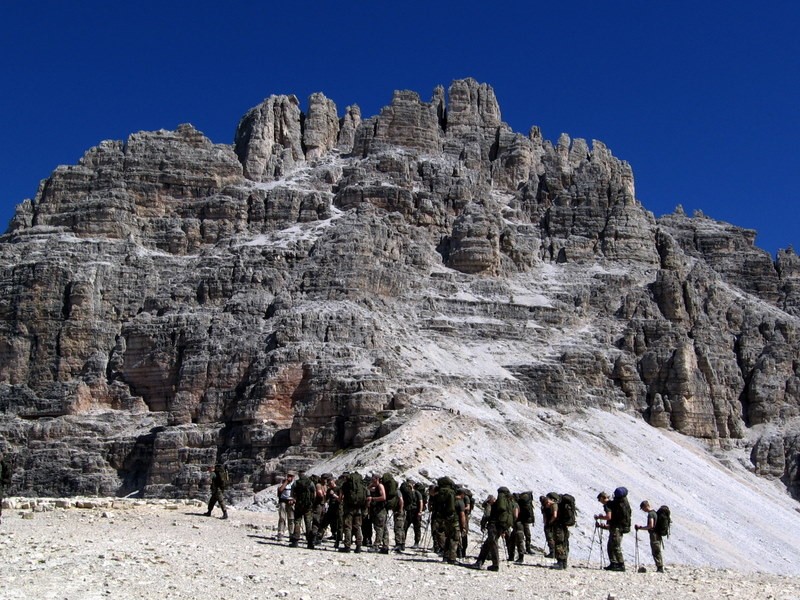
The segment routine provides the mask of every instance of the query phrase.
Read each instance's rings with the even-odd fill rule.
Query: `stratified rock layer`
[[[800,260],[792,250],[782,251],[775,262],[754,244],[754,232],[679,211],[657,220],[635,198],[632,169],[602,145],[562,135],[554,145],[536,128],[521,136],[504,123],[492,88],[468,79],[435,90],[430,102],[403,90],[376,116],[365,119],[354,105],[340,118],[332,100],[312,94],[306,114],[295,96],[272,96],[241,118],[233,146],[214,144],[191,127],[131,135],[126,142],[102,142],[73,167],[60,167],[41,185],[35,200],[22,203],[0,245],[0,432],[18,467],[12,486],[17,493],[195,495],[208,484],[204,466],[224,459],[242,493],[271,483],[276,473],[347,447],[364,445],[398,426],[418,406],[440,402],[455,388],[496,401],[522,401],[570,410],[590,405],[638,412],[652,424],[709,440],[717,445],[750,447],[754,471],[783,480],[796,496],[800,409]]]

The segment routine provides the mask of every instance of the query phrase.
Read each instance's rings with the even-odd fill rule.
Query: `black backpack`
[[[404,510],[406,511],[413,512],[417,510],[417,499],[416,492],[413,487],[406,481],[399,487],[403,498]]]
[[[574,496],[567,494],[561,494],[558,508],[557,520],[561,524],[568,527],[574,526],[576,523],[577,510]]]
[[[456,514],[455,497],[455,490],[449,486],[439,487],[436,496],[436,510],[437,516],[445,518],[450,517]]]
[[[655,533],[662,537],[668,537],[670,533],[671,521],[671,513],[669,507],[666,505],[662,505],[656,512],[657,519],[655,525]]]
[[[519,521],[529,524],[535,524],[535,516],[533,508],[533,492],[524,492],[517,495],[517,499],[519,510]]]
[[[611,504],[612,517],[609,523],[611,527],[618,527],[622,533],[629,533],[631,528],[632,511],[626,495],[620,498],[615,497]]]

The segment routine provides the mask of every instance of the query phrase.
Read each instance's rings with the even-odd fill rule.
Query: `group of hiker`
[[[288,533],[289,545],[296,548],[304,538],[306,548],[313,549],[319,545],[328,531],[337,551],[361,553],[366,546],[375,552],[389,554],[389,528],[394,530],[394,552],[404,552],[410,529],[413,533],[413,547],[419,547],[430,533],[430,543],[446,562],[453,564],[465,558],[469,540],[469,521],[477,504],[469,488],[458,485],[449,477],[439,477],[433,486],[407,479],[400,483],[389,473],[364,476],[356,472],[344,473],[338,477],[328,474],[308,476],[301,470],[296,477],[288,472],[278,487],[278,540]],[[486,561],[491,561],[488,570],[498,572],[500,560],[499,543],[504,543],[509,561],[523,563],[525,554],[534,554],[531,542],[531,526],[536,522],[533,492],[512,493],[507,487],[501,487],[481,504],[480,528],[484,535],[476,562],[471,567],[481,569]],[[555,559],[552,569],[568,568],[570,528],[576,524],[577,511],[573,495],[551,492],[538,498],[546,544],[545,557]],[[607,551],[610,564],[604,568],[610,571],[626,571],[622,548],[623,536],[630,531],[632,518],[627,489],[619,486],[611,496],[603,491],[597,497],[603,509],[595,516],[595,536],[602,545],[603,532],[608,531]],[[653,510],[648,501],[642,501],[640,508],[647,516],[646,525],[635,525],[635,531],[648,531],[651,551],[658,572],[664,572],[662,552],[663,537],[669,534],[670,516],[668,506]],[[222,496],[227,480],[218,468],[212,478],[212,496],[207,515],[218,502],[226,519],[227,513]]]

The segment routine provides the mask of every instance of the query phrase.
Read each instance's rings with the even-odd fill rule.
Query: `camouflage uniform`
[[[354,497],[354,492],[353,475],[347,475],[342,485],[342,491],[341,502],[343,518],[343,544],[339,551],[344,552],[349,552],[354,535],[355,537],[355,552],[361,552],[363,538],[362,523],[363,505],[355,501]],[[359,474],[354,475],[360,478]]]
[[[546,505],[545,496],[540,496],[541,511],[543,526],[543,531],[548,549],[548,553],[544,556],[547,558],[555,558],[555,540],[551,524],[553,507]]]
[[[226,483],[227,475],[222,465],[216,465],[213,472],[211,482],[211,497],[209,501],[206,516],[211,516],[214,505],[218,503],[223,512],[223,519],[228,519],[227,509],[224,500],[224,494],[226,487]]]

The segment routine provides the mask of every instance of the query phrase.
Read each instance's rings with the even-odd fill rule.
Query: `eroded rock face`
[[[332,100],[313,94],[304,113],[295,96],[272,96],[241,118],[233,146],[214,144],[193,128],[134,134],[125,142],[102,142],[75,166],[56,169],[32,202],[22,203],[0,245],[0,435],[25,475],[15,477],[15,493],[194,495],[205,486],[204,466],[224,459],[240,492],[268,485],[275,474],[344,448],[366,444],[398,425],[419,406],[439,403],[456,389],[481,396],[489,403],[519,401],[572,410],[591,405],[632,411],[658,426],[726,445],[752,442],[752,467],[764,476],[781,478],[796,496],[800,409],[799,258],[790,248],[775,261],[753,245],[754,232],[679,211],[657,220],[636,200],[632,169],[602,144],[563,136],[553,145],[535,127],[525,136],[504,125],[493,89],[469,79],[435,90],[427,103],[414,92],[398,92],[379,115],[365,119],[354,105],[340,117]]]

